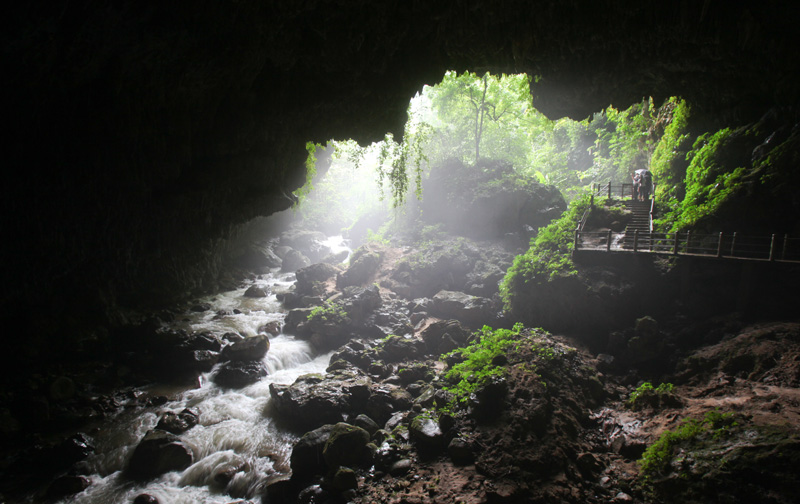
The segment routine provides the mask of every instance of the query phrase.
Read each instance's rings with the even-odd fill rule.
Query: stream
[[[172,400],[158,407],[125,410],[106,422],[93,436],[95,451],[85,462],[85,474],[90,474],[91,486],[84,491],[59,502],[82,504],[130,503],[139,495],[144,493],[154,496],[162,503],[226,503],[243,498],[259,504],[267,483],[288,473],[292,447],[299,437],[277,426],[270,413],[270,383],[289,384],[305,373],[324,373],[332,353],[317,355],[306,341],[282,333],[270,338],[270,348],[264,359],[268,372],[267,376],[254,384],[238,389],[218,387],[212,380],[220,365],[200,376],[198,388],[168,392],[158,385],[141,391],[148,394],[172,396]],[[175,327],[193,331],[209,331],[219,335],[231,331],[254,336],[258,328],[270,322],[283,321],[286,311],[274,294],[288,289],[295,281],[295,273],[282,273],[277,269],[260,277],[256,284],[269,287],[270,293],[266,298],[247,298],[244,293],[250,285],[201,299],[213,308],[201,313],[190,313]],[[199,423],[178,437],[193,450],[195,463],[182,472],[171,472],[145,482],[133,481],[123,473],[131,454],[145,434],[156,426],[160,415],[167,411],[180,412],[185,408],[191,408],[198,413]],[[349,250],[338,235],[324,243],[334,252]],[[217,310],[238,311],[232,315],[215,319]],[[223,483],[214,478],[222,473],[234,475]]]

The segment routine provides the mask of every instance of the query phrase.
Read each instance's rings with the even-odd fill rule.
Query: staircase
[[[648,238],[650,231],[650,217],[651,201],[626,200],[625,205],[633,214],[632,218],[625,231],[625,236],[623,240],[623,249],[634,249],[634,233],[638,230],[639,234],[638,249],[649,247]]]

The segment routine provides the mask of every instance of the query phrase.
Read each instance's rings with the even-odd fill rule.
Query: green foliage
[[[316,163],[317,165],[317,151],[322,145],[314,142],[306,142],[306,148],[308,155],[305,163],[306,173],[306,182],[296,193],[297,199],[295,203],[295,208],[305,200],[310,192],[314,190],[313,180],[317,174]]]
[[[465,404],[473,393],[486,384],[494,377],[504,375],[505,367],[494,363],[496,357],[506,353],[508,349],[516,345],[523,327],[522,323],[516,323],[512,329],[501,329],[493,330],[490,326],[485,326],[478,332],[476,341],[466,347],[457,349],[441,357],[445,358],[456,356],[463,360],[453,366],[445,373],[444,377],[451,385],[444,388],[455,395],[454,403]]]
[[[685,193],[686,155],[691,147],[691,135],[688,130],[691,108],[685,100],[673,97],[664,104],[659,112],[659,120],[665,124],[663,134],[654,149],[650,165],[650,169],[658,183],[660,198],[666,200],[682,200]]]
[[[516,257],[513,264],[508,270],[500,286],[500,293],[504,301],[506,309],[512,310],[519,297],[523,286],[531,282],[539,284],[547,283],[558,277],[577,275],[577,271],[571,257],[571,251],[574,241],[574,231],[578,222],[590,204],[590,197],[587,193],[581,198],[572,201],[562,217],[540,230],[530,247],[525,253]]]
[[[313,323],[318,323],[326,325],[337,324],[345,324],[349,323],[349,319],[345,310],[338,303],[327,303],[313,308],[307,316],[307,321]]]
[[[687,157],[690,161],[685,177],[686,195],[672,217],[674,222],[672,231],[680,231],[693,227],[704,218],[715,213],[739,187],[747,170],[742,166],[736,167],[728,166],[725,157],[730,150],[729,145],[735,132],[728,127],[713,134],[707,133],[698,137]]]
[[[717,440],[728,435],[732,429],[738,425],[732,413],[722,413],[717,410],[713,410],[706,413],[702,420],[692,419],[685,419],[675,431],[665,431],[656,442],[647,448],[639,461],[640,471],[640,483],[646,488],[650,486],[655,478],[668,472],[676,450],[679,446],[698,445],[707,440]]]
[[[662,402],[662,398],[670,397],[675,386],[670,383],[662,383],[657,387],[653,387],[652,383],[648,382],[644,382],[631,394],[627,402],[628,406],[634,410],[641,409],[647,405],[658,405]]]

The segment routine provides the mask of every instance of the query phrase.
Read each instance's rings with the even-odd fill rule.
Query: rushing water
[[[92,484],[87,490],[60,502],[87,504],[131,503],[138,494],[146,493],[157,497],[161,503],[227,503],[240,497],[258,502],[267,482],[288,472],[288,459],[297,436],[277,427],[269,409],[269,385],[273,383],[290,384],[300,375],[313,372],[324,372],[332,354],[315,355],[307,343],[290,335],[280,334],[270,339],[270,349],[264,358],[269,374],[258,382],[241,389],[224,389],[212,383],[216,368],[201,376],[198,388],[181,392],[171,401],[159,407],[124,411],[93,435],[96,451],[85,463]],[[219,335],[231,331],[253,336],[259,327],[269,322],[283,320],[286,312],[274,294],[287,290],[295,281],[294,274],[274,272],[257,280],[256,285],[270,287],[271,294],[265,298],[248,298],[243,295],[247,287],[203,299],[213,306],[211,311],[188,314],[181,327],[195,331],[210,331]],[[159,415],[166,411],[179,412],[188,407],[199,413],[199,424],[178,437],[193,450],[195,463],[182,472],[171,472],[146,482],[134,482],[123,474],[127,462],[140,439],[157,424]],[[347,249],[338,236],[325,242],[335,253]],[[222,472],[235,473],[225,486],[214,478]],[[239,313],[215,319],[217,310],[235,310]]]

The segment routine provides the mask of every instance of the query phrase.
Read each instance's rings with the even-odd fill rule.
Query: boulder
[[[379,350],[378,354],[380,358],[388,362],[397,362],[410,359],[418,358],[426,353],[426,346],[424,341],[418,338],[412,337],[407,338],[402,336],[395,335],[391,335],[382,342],[382,346]]]
[[[310,331],[308,327],[308,317],[314,308],[295,308],[288,312],[284,320],[284,332],[288,334],[293,334],[301,337],[310,335]]]
[[[409,426],[409,435],[416,445],[420,453],[427,456],[440,453],[444,448],[444,435],[438,421],[433,418],[430,414],[422,414],[415,417],[411,422]]]
[[[139,495],[133,500],[133,504],[159,504],[158,498],[154,496],[149,494],[144,493]]]
[[[262,245],[251,245],[245,252],[235,259],[236,264],[244,268],[256,271],[261,271],[265,269],[276,268],[281,266],[281,259],[269,248]]]
[[[339,467],[335,472],[332,479],[332,483],[333,489],[340,493],[349,490],[355,490],[358,486],[358,477],[354,471],[347,467]]]
[[[367,431],[359,427],[342,422],[335,424],[323,449],[323,457],[328,467],[335,468],[342,466],[350,466],[352,467],[361,466],[371,461],[367,444],[370,440],[370,436]]]
[[[304,254],[294,249],[290,249],[285,255],[282,262],[281,270],[285,272],[292,272],[310,265],[311,261]]]
[[[259,327],[258,330],[259,333],[267,333],[273,335],[271,336],[276,336],[280,334],[281,330],[281,323],[278,321],[272,321]]]
[[[223,387],[230,388],[240,388],[256,382],[267,375],[266,365],[261,361],[231,361],[223,364],[213,379],[215,383]]]
[[[375,285],[371,285],[366,287],[351,286],[342,290],[343,298],[341,301],[343,308],[354,323],[360,323],[371,313],[382,306],[383,301],[380,295],[380,289]]]
[[[492,321],[496,315],[496,311],[490,299],[470,295],[462,292],[442,290],[437,293],[433,298],[433,302],[432,313],[443,318],[448,318],[460,320],[470,324],[477,325]]]
[[[220,356],[222,360],[229,361],[258,361],[264,358],[270,347],[270,343],[268,337],[264,334],[259,334],[234,343],[224,348]]]
[[[147,480],[171,471],[182,471],[191,465],[194,459],[192,451],[176,436],[168,432],[155,429],[148,432],[136,447],[128,464],[128,471],[133,478],[141,480]]]
[[[290,458],[290,465],[294,477],[303,477],[309,475],[324,473],[326,468],[323,456],[323,449],[329,438],[334,425],[328,424],[308,432],[306,432],[294,446]]]
[[[291,229],[286,231],[281,235],[280,242],[280,246],[288,246],[300,251],[314,262],[316,262],[327,255],[331,252],[330,248],[323,244],[327,237],[322,232],[300,229]]]
[[[340,421],[353,411],[357,411],[362,408],[370,394],[371,379],[353,371],[343,370],[333,374],[323,375],[317,374],[303,375],[290,385],[270,384],[270,393],[273,405],[279,417],[296,429],[313,429],[326,424],[332,424]]]
[[[307,266],[296,271],[297,283],[296,289],[299,294],[313,294],[315,284],[326,281],[336,276],[340,269],[330,264],[322,262]]]
[[[384,252],[383,248],[372,244],[362,246],[351,255],[350,264],[346,271],[340,273],[337,277],[337,287],[342,288],[349,286],[353,286],[362,285],[370,280],[370,279],[378,270],[382,261]]]
[[[164,413],[156,426],[156,429],[164,430],[173,434],[178,435],[188,430],[196,425],[199,421],[197,412],[187,408],[178,413],[169,411]]]
[[[244,293],[244,297],[253,298],[263,298],[268,296],[268,289],[265,287],[257,286],[253,285],[248,288]]]

